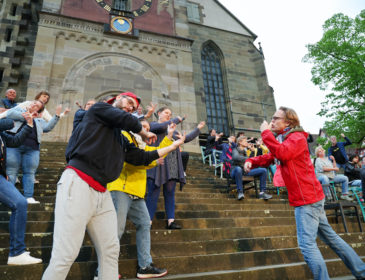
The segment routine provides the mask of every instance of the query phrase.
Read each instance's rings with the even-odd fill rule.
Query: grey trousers
[[[51,259],[48,267],[43,275],[42,280],[64,280],[68,273],[81,248],[86,228],[95,247],[98,258],[100,280],[118,280],[118,260],[120,247],[117,232],[117,221],[115,209],[109,192],[102,193],[96,191],[92,188],[79,177],[76,172],[71,169],[66,169],[58,183],[57,189],[55,213],[55,221],[53,239],[53,245]]]

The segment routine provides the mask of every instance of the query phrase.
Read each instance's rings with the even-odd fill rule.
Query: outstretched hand
[[[27,112],[22,113],[22,115],[26,121],[28,125],[32,126],[33,124],[33,118],[32,114],[27,111]]]
[[[147,106],[147,109],[148,111],[144,117],[147,119],[150,118],[155,111],[157,107],[158,104],[156,103],[157,104],[153,104],[151,101],[149,106]]]
[[[168,133],[167,137],[171,140],[172,140],[173,134],[176,128],[176,124],[174,123],[170,123],[172,124],[168,125]]]
[[[206,124],[205,121],[201,121],[198,125],[197,127],[200,131]]]
[[[184,131],[182,135],[179,131],[176,136],[177,136],[178,140],[177,139],[174,143],[174,145],[177,147],[182,145],[183,144],[184,144],[186,138],[186,134]]]
[[[263,132],[263,131],[269,129],[270,131],[272,126],[271,123],[270,124],[265,120],[264,120],[260,127],[260,131]]]
[[[62,114],[65,116],[66,115],[71,111],[70,108],[66,108]]]
[[[142,135],[140,136],[142,136],[142,140],[148,144],[149,145],[150,145],[156,141],[157,140],[157,136],[153,133],[151,132],[147,132]]]
[[[60,104],[58,105],[57,105],[56,109],[56,113],[54,113],[58,116],[60,116],[60,115],[62,111],[62,105]]]

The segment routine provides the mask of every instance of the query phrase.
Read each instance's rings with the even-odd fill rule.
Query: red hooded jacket
[[[247,159],[247,161],[252,163],[252,168],[263,166],[268,166],[274,162],[275,158],[280,161],[282,176],[286,186],[290,205],[296,207],[315,203],[325,198],[321,185],[316,178],[314,168],[310,158],[306,139],[308,135],[302,128],[297,127],[290,130],[286,135],[283,142],[279,143],[275,138],[273,134],[269,129],[262,132],[262,137],[263,141],[270,151],[269,154]]]

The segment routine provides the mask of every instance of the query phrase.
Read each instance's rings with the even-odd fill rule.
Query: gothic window
[[[223,132],[225,135],[229,136],[229,124],[227,112],[226,101],[223,84],[222,67],[222,57],[217,47],[211,43],[204,45],[201,54],[201,64],[203,75],[204,86],[205,100],[207,115],[207,120],[208,128],[214,128],[218,132]]]
[[[114,0],[113,3],[113,8],[117,10],[123,10],[125,11],[130,10],[129,1],[130,0]]]

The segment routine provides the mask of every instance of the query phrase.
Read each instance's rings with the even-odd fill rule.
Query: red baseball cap
[[[139,105],[141,101],[141,100],[138,96],[131,92],[123,92],[125,93],[121,93],[117,96],[127,96],[132,98],[136,101],[137,105],[137,109]],[[116,98],[117,97],[113,97],[106,101],[108,102],[106,103],[113,104]]]

